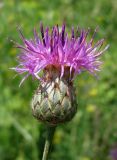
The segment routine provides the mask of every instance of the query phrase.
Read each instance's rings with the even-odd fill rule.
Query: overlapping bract
[[[94,44],[93,45],[94,36],[96,32],[96,29],[92,37],[88,42],[87,37],[89,33],[89,30],[85,31],[85,30],[76,31],[76,35],[73,26],[71,32],[71,36],[68,36],[68,34],[65,30],[65,26],[64,23],[61,29],[57,26],[54,26],[51,31],[48,27],[44,30],[43,26],[41,23],[40,28],[42,38],[40,39],[38,35],[36,30],[34,28],[34,39],[29,40],[25,39],[20,30],[20,34],[21,38],[23,41],[24,45],[17,45],[18,48],[20,48],[21,52],[18,58],[19,65],[13,69],[20,74],[27,72],[21,83],[30,75],[31,75],[41,80],[38,73],[46,67],[52,65],[56,67],[60,67],[61,69],[61,77],[64,75],[65,67],[69,67],[70,73],[74,70],[74,75],[76,75],[80,73],[84,70],[88,70],[90,73],[95,74],[97,70],[98,71],[101,64],[100,57],[105,50],[107,50],[108,46],[107,46],[103,49],[101,49],[104,41],[104,39],[102,39],[96,43]]]

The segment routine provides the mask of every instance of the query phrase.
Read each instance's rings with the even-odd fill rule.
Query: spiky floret
[[[39,74],[41,70],[43,70],[48,66],[52,66],[61,68],[61,72],[60,77],[64,76],[66,66],[67,67],[69,67],[69,77],[67,78],[71,78],[70,76],[73,70],[75,75],[71,77],[74,78],[74,76],[82,72],[84,70],[88,70],[90,73],[95,74],[97,70],[98,71],[101,64],[100,57],[105,50],[107,50],[108,46],[107,46],[103,49],[101,49],[104,41],[104,39],[99,40],[96,44],[93,44],[94,36],[96,32],[96,29],[92,37],[88,42],[87,37],[89,33],[89,30],[85,31],[86,30],[81,30],[79,31],[79,35],[74,33],[74,29],[72,26],[71,35],[72,36],[68,36],[68,34],[65,30],[65,25],[64,23],[60,32],[60,30],[58,26],[53,27],[51,32],[50,32],[48,27],[44,30],[42,23],[41,23],[40,27],[41,33],[42,38],[39,38],[39,37],[36,30],[34,28],[34,39],[29,40],[25,39],[20,30],[20,36],[24,44],[23,46],[21,45],[17,45],[18,49],[19,47],[21,51],[21,53],[18,57],[18,59],[19,65],[13,69],[20,74],[27,72],[25,73],[27,73],[22,80],[21,83],[30,75],[34,76],[35,77],[40,80],[44,78],[40,78]]]

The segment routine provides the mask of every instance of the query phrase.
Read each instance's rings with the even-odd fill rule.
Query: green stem
[[[55,130],[56,127],[54,126],[47,126],[47,132],[45,144],[43,155],[42,160],[47,160],[48,158],[49,151],[52,141]]]

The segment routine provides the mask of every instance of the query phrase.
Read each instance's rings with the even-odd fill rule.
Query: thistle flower
[[[20,36],[24,44],[25,45],[16,45],[22,51],[18,58],[19,65],[13,69],[20,74],[26,73],[20,84],[22,84],[25,79],[30,75],[36,78],[41,82],[33,98],[32,103],[32,107],[33,115],[38,119],[47,123],[56,125],[56,124],[71,120],[76,112],[77,107],[75,95],[75,90],[72,83],[75,76],[79,74],[83,71],[86,70],[92,74],[96,76],[96,72],[100,70],[100,66],[102,62],[100,61],[100,57],[108,47],[107,45],[104,49],[101,49],[104,41],[104,38],[94,44],[93,43],[95,34],[97,30],[96,29],[92,37],[88,42],[87,37],[89,34],[89,28],[87,31],[83,30],[78,31],[78,28],[76,34],[72,26],[71,32],[71,36],[68,36],[68,34],[65,30],[65,23],[60,30],[58,26],[53,26],[51,33],[48,27],[44,30],[43,24],[40,25],[41,37],[43,38],[39,38],[36,30],[34,28],[34,39],[29,40],[25,39],[23,35],[20,30]],[[40,72],[43,71],[43,74],[40,78]]]
[[[110,153],[110,157],[113,159],[111,160],[117,160],[117,146],[116,145],[111,149]]]

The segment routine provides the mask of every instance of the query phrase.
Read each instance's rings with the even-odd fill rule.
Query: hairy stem
[[[48,158],[49,151],[52,141],[55,130],[56,127],[54,126],[47,126],[47,131],[45,132],[47,132],[45,144],[43,155],[42,160],[47,160]]]

